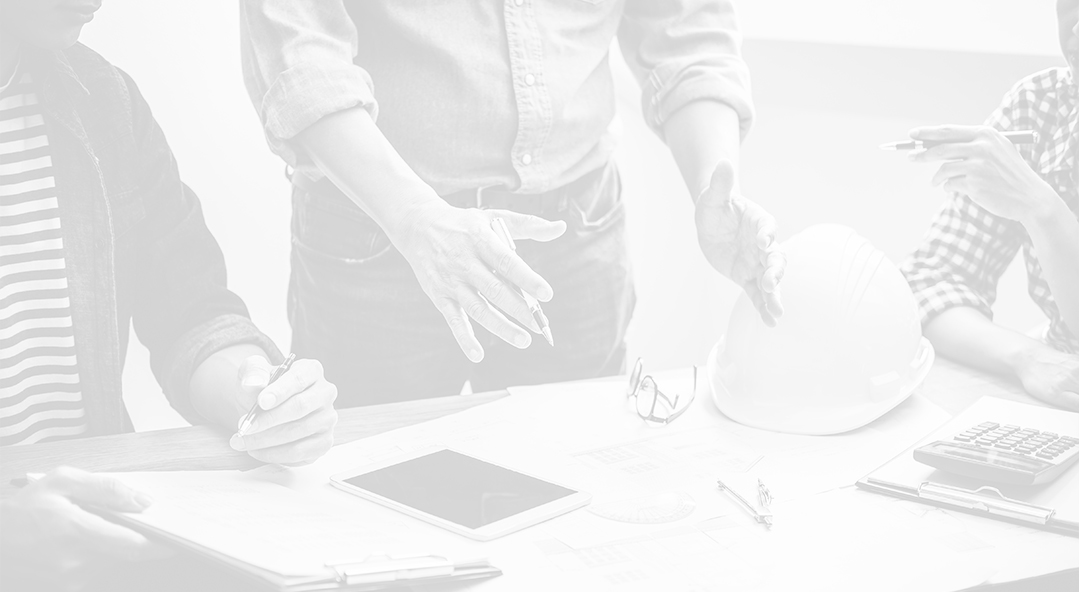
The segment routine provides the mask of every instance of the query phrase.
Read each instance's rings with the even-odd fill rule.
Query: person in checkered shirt
[[[941,354],[961,362],[1016,378],[1032,396],[1062,407],[1079,411],[1079,178],[1079,0],[1057,0],[1060,43],[1069,66],[1041,71],[1018,82],[983,126],[946,126],[917,128],[911,132],[912,139],[948,142],[910,155],[913,162],[943,162],[932,179],[952,196],[933,222],[921,247],[901,268],[913,290],[922,315],[924,333]],[[991,322],[998,280],[1020,249],[1025,256],[1029,295],[1050,320],[1042,339],[1034,339]],[[1000,132],[1013,130],[1036,130],[1041,138],[1035,145],[1013,146]]]

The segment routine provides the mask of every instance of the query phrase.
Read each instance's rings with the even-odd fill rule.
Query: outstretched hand
[[[784,273],[786,261],[775,240],[776,226],[774,218],[758,205],[733,191],[735,172],[730,162],[721,160],[714,171],[709,185],[697,200],[695,218],[700,246],[708,262],[718,271],[743,288],[768,326],[774,326],[783,312],[778,287]]]
[[[566,230],[565,223],[504,210],[460,209],[439,201],[414,208],[403,230],[391,233],[391,238],[411,266],[421,287],[444,317],[460,348],[472,362],[478,363],[484,358],[484,351],[474,332],[470,319],[504,341],[520,349],[531,346],[531,332],[540,333],[525,301],[512,286],[518,287],[543,302],[551,301],[555,293],[547,281],[533,270],[507,245],[501,242],[490,226],[494,218],[501,217],[506,223],[512,238],[548,242],[560,237]]]

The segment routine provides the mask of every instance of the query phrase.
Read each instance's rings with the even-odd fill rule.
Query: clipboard
[[[152,495],[156,501],[147,511],[132,513],[95,509],[110,519],[151,537],[173,544],[225,568],[264,589],[286,592],[353,591],[398,588],[494,577],[503,574],[475,549],[463,548],[436,533],[425,537],[420,547],[406,540],[394,541],[385,524],[370,522],[368,514],[352,514],[346,506],[330,508],[314,499],[267,481],[246,478],[239,471],[197,471],[191,472],[113,473],[114,477],[128,485]]]
[[[1026,486],[992,484],[944,472],[916,461],[913,456],[914,449],[933,441],[952,438],[955,434],[984,421],[1001,421],[1039,429],[1052,429],[1064,434],[1079,433],[1079,414],[995,398],[984,397],[930,435],[856,483],[861,489],[993,519],[1027,526],[1079,538],[1079,466],[1074,466],[1055,481],[1044,485]]]
[[[856,484],[859,488],[972,514],[1046,530],[1073,537],[1079,537],[1079,522],[1056,517],[1056,510],[1007,497],[994,486],[982,486],[974,490],[924,481],[916,489],[867,477]]]

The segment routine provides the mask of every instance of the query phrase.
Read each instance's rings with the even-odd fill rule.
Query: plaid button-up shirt
[[[947,309],[960,306],[975,308],[991,319],[999,279],[1019,250],[1023,251],[1028,278],[1028,293],[1050,321],[1044,340],[1056,349],[1079,354],[1079,338],[1065,323],[1044,276],[1029,235],[1020,223],[993,215],[963,195],[953,195],[934,220],[921,247],[904,263],[902,270],[913,290],[925,324]],[[1020,80],[1006,95],[1001,105],[986,122],[999,130],[1036,130],[1040,136],[1038,144],[1019,147],[1021,154],[1034,171],[1053,187],[1074,214],[1079,212],[1079,191],[1077,187],[1077,146],[1079,138],[1079,93],[1068,68],[1052,68]]]

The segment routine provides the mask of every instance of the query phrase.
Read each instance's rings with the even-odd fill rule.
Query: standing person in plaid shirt
[[[1079,0],[1057,0],[1060,44],[1071,68],[1051,68],[1018,81],[983,127],[951,126],[917,128],[910,133],[914,139],[949,142],[911,155],[913,162],[943,162],[933,179],[953,196],[933,222],[922,246],[902,267],[921,309],[925,334],[943,355],[986,370],[1013,376],[1033,396],[1059,406],[1079,411],[1079,189],[1079,147],[1079,91],[1076,84],[1079,67]],[[1028,293],[1049,319],[1048,329],[1039,341],[991,322],[998,279],[1022,248],[1028,276]],[[1041,139],[1034,145],[1015,147],[999,133],[1012,130],[1036,130]]]

